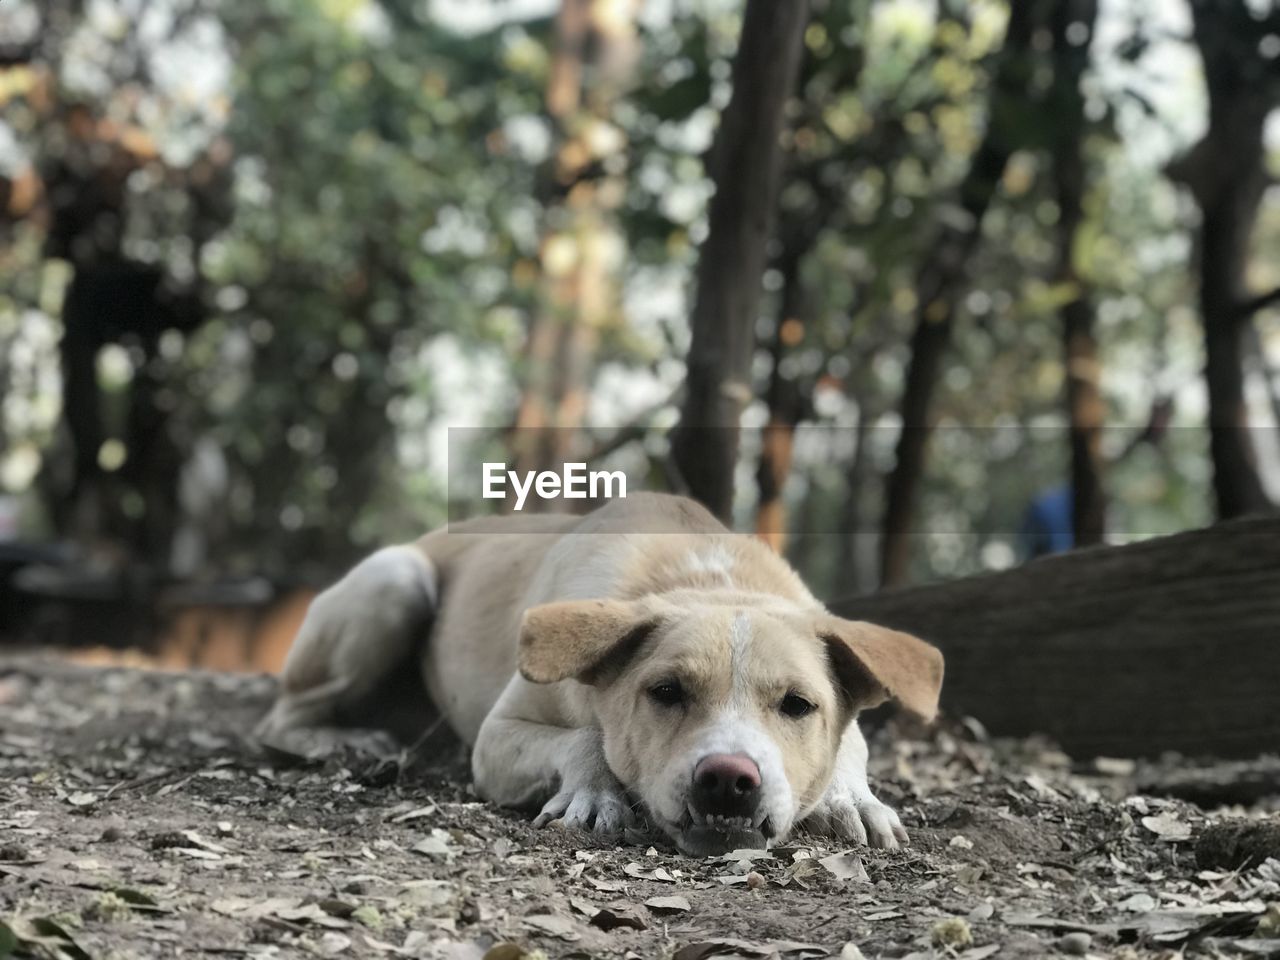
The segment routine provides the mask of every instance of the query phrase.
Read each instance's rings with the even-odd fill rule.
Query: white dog
[[[474,780],[482,796],[504,806],[540,809],[536,825],[558,820],[570,827],[613,833],[630,821],[633,797],[684,852],[699,855],[780,841],[797,825],[890,849],[907,838],[896,814],[873,795],[866,780],[867,747],[855,721],[858,712],[892,697],[926,720],[935,714],[944,665],[939,651],[912,636],[828,615],[789,567],[760,541],[731,533],[697,503],[677,497],[645,494],[612,503],[586,516],[503,517],[471,521],[374,554],[313,602],[286,661],[281,696],[259,730],[266,740],[297,728],[331,725],[384,688],[395,666],[415,657],[434,704],[472,750]]]

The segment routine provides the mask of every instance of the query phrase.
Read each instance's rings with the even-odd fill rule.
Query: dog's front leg
[[[633,820],[625,791],[609,769],[605,758],[600,730],[591,727],[569,728],[491,714],[480,729],[472,759],[474,781],[482,796],[501,805],[520,808],[543,803],[534,824],[538,828],[559,819],[565,826],[605,834],[618,832]]]
[[[876,798],[869,787],[866,772],[868,753],[867,745],[855,719],[845,732],[837,757],[833,778],[822,798],[801,824],[812,831],[892,850],[909,840],[896,812]]]

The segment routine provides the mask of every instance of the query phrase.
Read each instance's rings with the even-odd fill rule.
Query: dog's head
[[[760,847],[783,836],[817,803],[831,778],[842,735],[857,712],[892,697],[928,720],[936,711],[943,670],[941,653],[914,637],[871,624],[840,619],[821,611],[747,594],[713,594],[689,591],[634,601],[568,601],[535,607],[526,612],[521,630],[519,664],[524,678],[541,684],[573,679],[589,686],[611,771],[683,851],[699,855],[743,847]]]

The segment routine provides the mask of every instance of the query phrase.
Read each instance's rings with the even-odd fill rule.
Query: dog
[[[474,785],[483,798],[506,807],[537,810],[536,827],[557,821],[570,828],[614,834],[633,822],[633,799],[683,853],[700,856],[780,842],[796,827],[892,850],[908,839],[897,814],[873,795],[866,777],[867,748],[856,714],[891,698],[927,721],[936,714],[943,673],[941,652],[911,635],[830,615],[783,560],[755,538],[733,534],[696,502],[665,494],[640,494],[611,502],[586,515],[495,516],[451,525],[410,544],[378,550],[313,601],[285,662],[280,695],[258,732],[267,741],[293,731],[362,720],[359,705],[382,698],[399,663],[415,662],[434,706],[472,751]]]

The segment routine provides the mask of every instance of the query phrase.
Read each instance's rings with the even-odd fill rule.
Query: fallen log
[[[1049,734],[1073,755],[1150,756],[1166,751],[1243,757],[1280,750],[1280,518],[1247,518],[1200,530],[1123,546],[1094,548],[1043,558],[1014,570],[854,598],[832,604],[835,612],[916,633],[941,647],[947,659],[942,705],[954,714],[974,716],[996,735]]]

